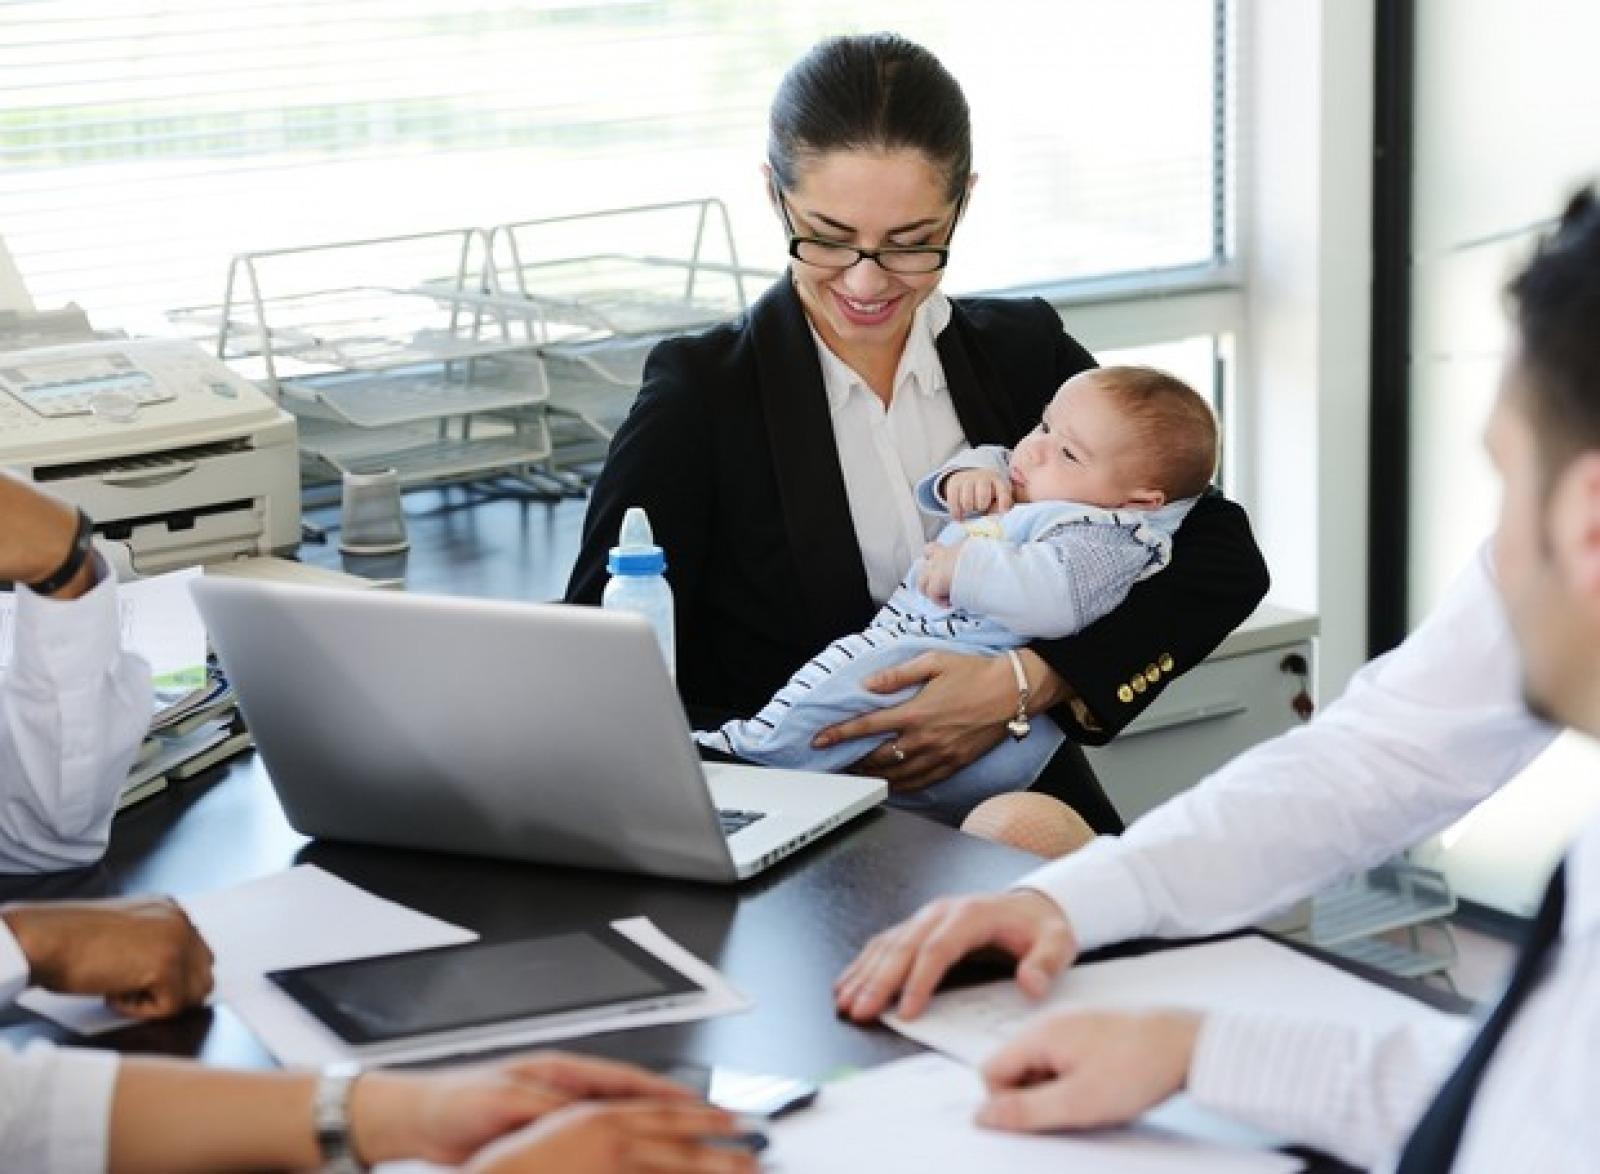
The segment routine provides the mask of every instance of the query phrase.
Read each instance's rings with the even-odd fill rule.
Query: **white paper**
[[[172,674],[204,669],[207,656],[207,639],[203,621],[190,593],[190,584],[202,575],[202,568],[194,567],[124,583],[119,586],[119,598],[122,610],[124,646],[149,662],[153,679],[159,680]]]
[[[153,680],[182,672],[199,672],[202,682],[207,656],[207,641],[203,622],[189,592],[189,582],[203,573],[199,568],[191,568],[119,584],[118,593],[123,646],[148,661]],[[11,594],[0,594],[0,670],[8,667],[12,657],[15,599]]]
[[[263,976],[270,971],[475,941],[477,934],[371,894],[313,865],[304,864],[236,886],[183,899],[181,903],[215,955],[215,999],[227,1002],[243,1015],[243,1007],[276,990]],[[127,1025],[130,1021],[112,1011],[98,998],[58,995],[34,989],[25,993],[18,1002],[82,1035],[93,1035]]]
[[[1091,1170],[1099,1174],[1174,1174],[1196,1170],[1224,1174],[1282,1174],[1302,1168],[1300,1161],[1280,1154],[1225,1148],[1147,1128],[1071,1135],[1019,1135],[984,1129],[973,1122],[984,1095],[982,1081],[971,1069],[939,1055],[920,1055],[897,1061],[824,1087],[815,1106],[776,1121],[763,1169],[784,1174],[831,1174],[842,1169],[871,1171],[875,1174],[933,1174],[937,1172],[1004,1171],[1008,1174],[1060,1174],[1064,1171]]]
[[[699,1019],[746,1010],[753,1004],[714,969],[662,933],[648,918],[639,917],[611,923],[615,929],[701,986],[706,993],[669,1007],[629,1013],[598,1014],[592,1018],[551,1026],[522,1026],[465,1044],[459,1041],[437,1042],[384,1052],[380,1064],[399,1064],[535,1044],[601,1032]],[[230,991],[227,1002],[279,1061],[287,1066],[319,1066],[352,1057],[349,1047],[324,1025],[276,987],[262,980],[243,996]]]
[[[1070,1008],[1096,1009],[1184,1008],[1198,1010],[1249,1010],[1275,1014],[1296,1014],[1361,1022],[1380,1029],[1401,1023],[1453,1018],[1414,999],[1365,980],[1259,936],[1251,935],[1215,943],[1171,949],[1151,954],[1075,967],[1061,976],[1043,1002],[1031,1002],[1008,980],[937,995],[926,1012],[912,1022],[890,1015],[884,1020],[903,1035],[975,1066],[1036,1016]]]
[[[887,1015],[884,1020],[902,1035],[976,1067],[1002,1044],[1017,1035],[1035,1017],[1069,1009],[1108,1010],[1179,1008],[1198,1010],[1242,1010],[1360,1022],[1380,1030],[1395,1025],[1453,1018],[1424,1004],[1256,935],[1180,948],[1073,968],[1063,975],[1042,1002],[1031,1002],[1008,980],[941,994],[914,1022]],[[1269,1147],[1285,1141],[1218,1115],[1180,1094],[1142,1117],[1143,1124],[1240,1146]]]

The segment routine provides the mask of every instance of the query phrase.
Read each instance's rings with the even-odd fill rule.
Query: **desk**
[[[648,915],[668,934],[721,970],[757,1003],[751,1012],[702,1022],[640,1029],[583,1041],[584,1050],[646,1062],[710,1063],[811,1078],[883,1062],[921,1049],[884,1028],[861,1029],[838,1021],[832,1011],[830,983],[868,936],[940,894],[1001,888],[1038,863],[1031,857],[968,837],[915,816],[887,810],[871,813],[738,888],[304,840],[287,826],[260,763],[252,754],[207,783],[200,779],[158,796],[118,818],[105,865],[78,879],[98,892],[168,892],[180,895],[221,888],[300,862],[310,861],[374,893],[499,939],[552,932],[633,915]],[[199,1056],[213,1063],[259,1068],[272,1060],[226,1007],[165,1024],[144,1025],[103,1039],[109,1046]],[[63,1033],[15,1009],[0,1019],[13,1043],[32,1037],[63,1038]],[[64,895],[61,878],[46,878],[52,895]],[[12,885],[4,895],[13,899],[27,892]]]

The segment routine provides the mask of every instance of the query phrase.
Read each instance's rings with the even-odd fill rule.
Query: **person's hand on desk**
[[[694,1102],[636,1100],[575,1105],[557,1111],[533,1125],[483,1148],[465,1168],[470,1174],[643,1174],[752,1174],[760,1168],[754,1154],[736,1143],[741,1134],[737,1118],[722,1110]]]
[[[1057,975],[1075,960],[1079,949],[1070,922],[1057,904],[1039,892],[1023,889],[997,895],[940,899],[930,903],[911,918],[874,936],[833,984],[838,1013],[858,1022],[868,1022],[885,1013],[898,996],[895,1012],[909,1019],[921,1014],[942,978],[965,956],[982,948],[999,948],[1017,959],[1016,982],[1027,996],[1042,998]]]
[[[621,1063],[561,1053],[543,1053],[500,1063],[425,1074],[370,1072],[357,1081],[351,1100],[352,1142],[367,1163],[405,1157],[452,1165],[465,1162],[477,1174],[503,1174],[523,1170],[577,1172],[659,1168],[638,1159],[660,1151],[693,1158],[701,1147],[699,1138],[737,1133],[732,1116],[697,1102],[688,1090],[660,1076]],[[723,1162],[716,1164],[660,1164],[660,1169],[742,1172],[754,1166]],[[740,1155],[715,1151],[717,1158]]]
[[[1185,1087],[1201,1025],[1201,1017],[1194,1012],[1169,1011],[1142,1013],[1060,1013],[1033,1024],[984,1063],[983,1073],[990,1095],[978,1114],[979,1125],[1018,1132],[1107,1128],[1129,1122]]]
[[[60,993],[102,995],[113,1009],[127,1016],[149,1019],[169,1016],[203,1001],[212,988],[213,954],[180,907],[169,899],[136,898],[86,902],[19,903],[7,906],[0,915],[28,962],[32,983]]]
[[[915,790],[940,782],[983,755],[1008,736],[1006,723],[1017,715],[1018,689],[1008,658],[938,652],[919,655],[904,664],[866,678],[864,685],[874,693],[891,694],[914,687],[918,691],[906,700],[822,730],[813,743],[819,748],[850,739],[891,735],[891,739],[857,762],[852,771],[884,778],[893,791]],[[1067,689],[1060,677],[1033,652],[1023,649],[1020,654],[1030,686],[1029,713],[1035,715],[1065,699]]]

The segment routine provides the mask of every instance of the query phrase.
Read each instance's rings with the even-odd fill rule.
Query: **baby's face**
[[[1014,499],[1019,502],[1066,500],[1107,508],[1150,508],[1161,503],[1147,499],[1152,491],[1141,482],[1146,463],[1140,460],[1134,431],[1103,386],[1103,373],[1089,370],[1065,382],[1045,410],[1040,424],[1014,447],[1011,471]]]

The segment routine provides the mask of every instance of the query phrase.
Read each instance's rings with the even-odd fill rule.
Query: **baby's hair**
[[[1143,366],[1112,366],[1099,369],[1097,385],[1111,395],[1135,427],[1138,444],[1151,455],[1154,487],[1162,491],[1170,501],[1199,495],[1211,484],[1218,460],[1218,431],[1215,417],[1207,401],[1183,381],[1163,371]]]

